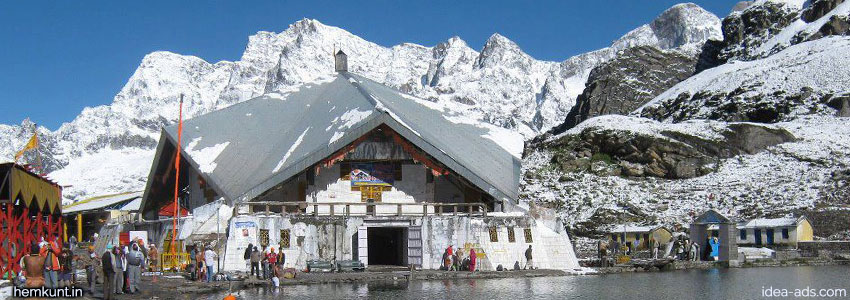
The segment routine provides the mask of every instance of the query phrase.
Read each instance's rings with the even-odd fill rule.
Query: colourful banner
[[[352,186],[376,185],[391,186],[394,182],[394,169],[392,164],[380,163],[355,163],[351,164],[351,169],[350,177]]]

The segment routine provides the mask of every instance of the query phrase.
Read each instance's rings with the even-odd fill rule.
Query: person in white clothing
[[[211,282],[214,275],[213,272],[214,267],[216,264],[217,258],[217,254],[208,246],[205,251],[204,254],[204,262],[206,266],[207,270],[207,282]]]

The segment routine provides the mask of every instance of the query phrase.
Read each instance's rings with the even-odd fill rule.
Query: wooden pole
[[[78,213],[77,216],[77,238],[78,242],[82,242],[83,240],[82,232],[83,232],[82,228],[83,222],[82,218],[83,218],[82,214]]]

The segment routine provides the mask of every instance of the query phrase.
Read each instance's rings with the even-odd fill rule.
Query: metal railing
[[[259,213],[269,215],[277,214],[286,215],[338,216],[421,216],[434,215],[439,216],[446,215],[459,216],[487,216],[487,206],[483,203],[413,203],[353,202],[288,202],[265,201],[261,202],[248,202],[236,204],[236,213],[240,215],[246,206],[248,214],[255,214]]]
[[[189,253],[177,252],[179,253],[164,253],[160,255],[160,264],[156,267],[160,269],[155,271],[164,270],[181,271],[187,265],[190,263],[189,257]]]

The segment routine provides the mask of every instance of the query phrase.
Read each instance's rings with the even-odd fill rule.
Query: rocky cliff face
[[[848,96],[847,85],[850,81],[850,63],[842,53],[850,50],[850,39],[843,37],[829,37],[794,46],[766,58],[743,62],[728,63],[705,71],[669,89],[634,112],[644,117],[675,122],[698,118],[729,121],[748,121],[768,123],[791,120],[801,115],[819,114],[826,115],[840,115]]]
[[[562,62],[539,61],[524,53],[517,44],[498,34],[491,36],[480,51],[471,48],[460,38],[454,37],[432,47],[404,43],[388,48],[367,41],[344,30],[307,19],[296,22],[280,33],[260,32],[250,37],[240,60],[209,63],[200,58],[167,52],[155,52],[146,56],[110,105],[84,109],[77,118],[53,132],[40,127],[46,171],[63,185],[72,185],[64,191],[68,199],[79,199],[93,195],[143,189],[161,127],[176,122],[179,95],[185,95],[184,116],[188,118],[219,109],[272,91],[287,90],[300,83],[314,81],[333,73],[332,51],[342,48],[349,56],[349,66],[352,71],[412,94],[441,104],[454,112],[519,132],[529,138],[560,124],[584,86],[588,74],[593,67],[612,58],[616,52],[630,46],[649,45],[664,49],[679,48],[695,49],[707,38],[720,36],[719,18],[694,5],[677,5],[661,14],[655,21],[626,34],[609,47],[570,58]],[[25,125],[0,125],[0,157],[10,160],[31,134],[32,126]],[[36,157],[27,156],[24,162],[37,163]]]
[[[716,53],[718,63],[724,63],[728,61],[760,59],[779,52],[793,45],[831,35],[847,35],[849,7],[844,4],[844,0],[825,0],[805,1],[799,0],[777,1],[766,1],[762,0],[743,6],[722,20],[723,39],[718,46],[722,49]]]
[[[846,118],[850,81],[849,65],[850,37],[842,36],[844,18],[850,11],[849,2],[827,1],[761,0],[740,5],[723,21],[724,39],[706,42],[696,56],[695,74],[668,88],[626,116],[608,115],[593,117],[558,135],[543,135],[527,145],[521,196],[532,205],[551,208],[559,212],[576,234],[594,236],[619,223],[660,224],[686,224],[709,207],[738,220],[756,217],[777,217],[792,213],[812,215],[817,236],[826,237],[848,236],[850,231],[831,220],[848,216],[840,207],[847,203],[845,174],[850,164],[850,130]],[[596,80],[588,80],[587,96],[600,90]],[[631,77],[622,76],[621,82],[611,79],[614,85],[626,86]],[[649,86],[658,81],[636,77],[638,82]]]
[[[641,46],[623,50],[613,59],[594,68],[589,75],[585,89],[577,98],[576,103],[567,115],[564,123],[553,128],[550,132],[555,135],[559,134],[592,117],[610,114],[627,114],[643,105],[656,96],[669,88],[694,74],[697,62],[696,56],[688,53],[677,51],[665,51],[649,46]]]
[[[580,129],[539,145],[538,149],[553,149],[551,163],[563,172],[594,172],[598,175],[613,175],[625,177],[642,177],[647,176],[671,179],[687,179],[705,175],[714,171],[720,160],[744,154],[756,154],[769,147],[796,140],[792,134],[784,129],[748,123],[735,123],[725,124],[715,123],[695,124],[702,127],[698,135],[680,130],[676,130],[660,124],[641,123],[642,131],[631,131],[626,128],[613,129],[612,126],[592,126],[605,119],[598,119],[585,125]],[[593,168],[596,161],[608,164],[603,168]],[[635,120],[626,119],[619,122],[627,123]],[[613,117],[606,122],[617,121]]]
[[[847,50],[846,28],[844,21],[850,14],[850,3],[837,0],[820,0],[805,6],[794,1],[760,1],[723,19],[724,41],[708,42],[700,62],[712,61],[725,64],[710,69],[668,90],[635,112],[645,117],[676,122],[697,118],[731,121],[775,122],[791,120],[801,115],[817,114],[845,116],[848,94],[846,86],[850,82],[846,59],[840,53]]]

